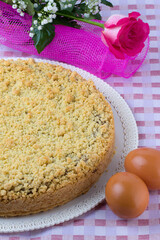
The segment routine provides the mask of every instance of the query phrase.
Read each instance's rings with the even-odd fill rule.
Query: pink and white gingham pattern
[[[150,49],[145,61],[141,67],[132,78],[126,79],[116,76],[112,76],[105,81],[116,89],[126,101],[130,107],[135,117],[138,126],[139,134],[139,147],[147,146],[156,148],[160,150],[160,4],[159,0],[111,0],[115,7],[111,10],[103,6],[102,12],[103,20],[105,20],[112,14],[122,14],[126,15],[132,11],[140,11],[143,20],[149,23],[151,32],[150,35]],[[105,202],[105,201],[92,210],[83,215],[68,222],[48,228],[29,232],[9,234],[0,234],[0,240],[160,240],[160,191],[150,191],[150,200],[147,210],[139,217],[132,220],[124,220],[119,218],[113,214]],[[4,46],[0,45],[0,58],[7,57],[25,57],[29,55],[8,48]]]

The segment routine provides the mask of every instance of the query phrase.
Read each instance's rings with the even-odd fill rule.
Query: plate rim
[[[92,74],[82,69],[69,64],[52,60],[45,59],[32,57],[5,57],[0,59],[8,60],[11,59],[16,60],[20,59],[25,60],[32,58],[37,62],[45,62],[50,63],[56,65],[60,65],[66,68],[68,68],[72,70],[73,71],[77,71],[81,76],[81,73],[86,74],[88,79],[96,80],[100,86],[106,85],[107,89],[111,92],[113,92],[115,96],[119,99],[121,105],[122,102],[123,104],[124,109],[127,109],[129,117],[132,122],[132,126],[134,129],[134,143],[132,147],[132,149],[137,148],[138,146],[138,130],[137,126],[136,121],[130,108],[126,101],[120,95],[116,90],[103,80]],[[70,220],[75,218],[91,210],[92,209],[105,199],[105,195],[102,199],[101,197],[98,202],[90,207],[90,208],[85,209],[80,212],[75,213],[74,216],[66,216],[65,219],[58,219],[60,220],[55,222],[53,221],[47,221],[44,217],[43,221],[44,222],[39,225],[33,224],[31,223],[30,225],[26,224],[26,226],[23,222],[22,226],[16,225],[16,223],[13,223],[13,225],[9,227],[5,224],[3,226],[0,222],[0,233],[9,233],[18,232],[31,231],[53,226]],[[111,96],[105,96],[107,100],[108,100],[112,107],[114,107],[112,101],[114,101]],[[23,216],[21,217],[22,216],[18,217],[8,218],[9,219],[17,219],[24,218]],[[28,216],[28,218],[32,216],[36,217],[37,213],[33,215],[25,216],[27,218]],[[120,120],[123,126],[123,119],[121,120],[120,118]],[[120,160],[123,160],[123,154],[121,155],[122,159]],[[129,153],[129,149],[128,149],[124,152],[128,151]],[[117,109],[114,110],[117,112],[118,115]],[[5,219],[1,217],[0,217],[0,219]],[[97,84],[95,84],[96,86],[97,88]],[[66,205],[66,204],[62,206],[62,207]]]

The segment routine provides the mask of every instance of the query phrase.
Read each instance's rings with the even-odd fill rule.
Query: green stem
[[[88,23],[93,25],[98,26],[104,29],[104,24],[102,24],[98,22],[91,21],[86,19],[79,18],[65,14],[57,12],[56,13],[56,14],[61,16],[66,17],[77,20],[83,22]]]

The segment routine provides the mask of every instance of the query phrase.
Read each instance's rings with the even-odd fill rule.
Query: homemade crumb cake
[[[84,193],[97,181],[100,176],[106,169],[112,157],[114,145],[114,123],[112,110],[102,94],[97,90],[92,81],[87,81],[75,72],[63,68],[63,67],[41,62],[36,62],[32,59],[24,60],[19,59],[17,60],[0,60],[0,174],[0,216],[8,216],[25,215],[47,210],[63,204]]]

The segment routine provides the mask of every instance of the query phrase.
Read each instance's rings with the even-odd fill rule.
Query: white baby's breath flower
[[[42,25],[38,26],[38,30],[42,30],[42,26],[40,26]]]
[[[60,0],[60,5],[62,10],[65,9],[73,7],[73,4],[76,4],[73,2],[72,4],[72,1],[70,0]]]
[[[48,11],[48,7],[44,7],[44,11],[47,12]]]
[[[24,16],[24,12],[22,12],[21,11],[20,16]]]
[[[90,14],[88,13],[84,13],[84,17],[86,18],[89,18],[90,16]]]
[[[30,32],[29,35],[29,37],[33,38],[34,35],[35,34]]]
[[[34,3],[34,8],[37,8],[38,6],[38,4],[36,3]]]
[[[48,16],[50,17],[48,18],[52,18],[55,19],[56,18],[56,14],[52,14]]]
[[[52,10],[55,14],[58,10],[58,9],[55,5],[52,9]]]
[[[34,25],[37,25],[38,21],[36,20],[33,21]]]
[[[86,7],[84,15],[86,13],[95,15],[96,14],[99,12],[99,6],[101,2],[101,0],[85,0]]]
[[[50,11],[54,8],[50,5],[48,7],[49,12]]]
[[[48,20],[46,19],[44,19],[41,21],[41,25],[44,25],[48,23]]]
[[[17,7],[16,3],[15,5],[14,3],[12,6],[13,9],[16,9]]]
[[[20,13],[21,13],[21,9],[17,9],[17,12]]]
[[[14,4],[12,6],[13,9],[17,9],[17,12],[21,15],[19,16],[24,16],[24,12],[22,11],[25,11],[27,7],[27,4],[23,1],[25,0],[12,0],[12,1]]]
[[[52,23],[52,19],[50,17],[48,20],[49,23]]]

